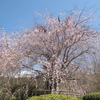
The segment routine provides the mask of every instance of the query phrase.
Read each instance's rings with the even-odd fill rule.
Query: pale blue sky
[[[54,15],[56,15],[61,12],[65,12],[69,10],[71,10],[76,6],[80,9],[85,8],[83,7],[87,7],[88,8],[93,6],[93,9],[90,11],[94,11],[96,10],[100,11],[100,0],[0,0],[0,27],[3,27],[7,33],[12,33],[10,32],[18,30],[19,27],[29,27],[29,23],[27,22],[33,22],[35,16],[36,18],[36,15],[34,13],[34,11],[42,13],[47,13],[46,9],[47,7],[49,11]],[[100,13],[98,13],[97,16],[100,16]]]

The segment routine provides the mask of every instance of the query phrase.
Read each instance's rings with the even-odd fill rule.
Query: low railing
[[[36,96],[46,94],[51,94],[51,91],[49,90],[36,90],[31,92],[33,93],[32,94]]]
[[[54,94],[58,93],[59,94],[63,94],[72,96],[76,97],[80,96],[80,94],[76,92],[73,92],[69,91],[71,92],[67,91],[55,91]],[[47,94],[51,94],[51,91],[49,90],[36,90],[35,92],[34,90],[32,94],[35,95],[40,95]]]

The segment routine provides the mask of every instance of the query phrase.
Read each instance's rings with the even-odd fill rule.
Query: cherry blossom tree
[[[17,55],[13,57],[18,59],[13,61],[17,61],[18,62],[14,65],[21,67],[19,68],[24,68],[30,70],[34,70],[32,71],[38,73],[38,75],[42,75],[44,76],[44,80],[47,80],[50,86],[52,93],[59,93],[59,88],[60,83],[64,81],[64,79],[65,75],[67,79],[71,78],[71,74],[64,74],[70,70],[71,70],[71,73],[75,72],[80,66],[82,62],[81,59],[84,57],[88,57],[89,54],[96,49],[94,48],[96,33],[97,31],[90,24],[93,16],[94,15],[90,14],[86,17],[86,13],[84,13],[84,10],[79,12],[78,12],[74,10],[69,13],[60,13],[58,17],[54,18],[49,15],[44,14],[40,14],[46,19],[40,24],[34,24],[34,27],[31,29],[25,29],[24,32],[20,32],[14,37],[17,37],[13,40],[14,46],[11,47],[18,52],[13,54],[13,55]],[[74,67],[69,67],[72,66]]]

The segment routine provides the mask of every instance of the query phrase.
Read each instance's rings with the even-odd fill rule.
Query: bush
[[[83,100],[100,100],[100,92],[96,93],[91,93],[84,95]]]
[[[34,96],[27,99],[28,100],[80,100],[80,99],[69,96],[65,95],[61,95],[53,94],[50,94],[46,95]]]

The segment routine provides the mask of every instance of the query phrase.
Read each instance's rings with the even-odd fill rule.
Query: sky
[[[83,7],[90,8],[88,7],[93,7],[91,11],[94,12],[92,11],[98,10],[98,12],[97,16],[100,16],[100,0],[0,0],[0,27],[3,27],[4,28],[6,33],[11,33],[20,29],[20,27],[24,27],[29,28],[31,27],[31,23],[33,23],[35,18],[36,22],[37,21],[39,20],[34,12],[45,13],[47,13],[47,10],[46,9],[55,16],[59,13],[62,12],[66,12],[73,9],[74,7],[78,7],[80,9],[85,8]]]

